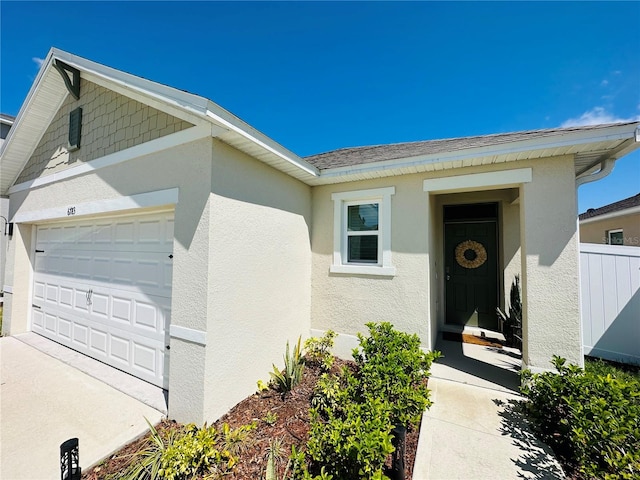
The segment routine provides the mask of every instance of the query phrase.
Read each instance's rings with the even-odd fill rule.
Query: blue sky
[[[346,147],[640,119],[640,2],[476,2],[341,2],[14,2],[0,1],[0,111],[16,115],[37,73],[39,62],[53,46],[119,69],[207,97],[301,156]],[[579,187],[579,212],[640,193],[640,151],[621,160],[607,179]]]

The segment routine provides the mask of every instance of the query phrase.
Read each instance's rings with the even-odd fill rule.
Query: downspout
[[[614,167],[615,163],[615,159],[610,157],[600,163],[600,170],[592,174],[576,178],[576,189],[580,186],[584,184],[599,180],[609,175],[612,171]]]

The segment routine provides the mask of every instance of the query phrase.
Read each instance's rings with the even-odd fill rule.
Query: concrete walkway
[[[2,337],[0,343],[0,475],[3,480],[24,479],[49,479],[60,478],[59,445],[71,437],[79,437],[80,464],[84,470],[148,430],[144,417],[152,423],[158,423],[163,416],[161,412],[82,372],[40,351],[13,337]]]
[[[564,479],[562,471],[549,448],[534,437],[516,406],[518,401],[522,399],[517,392],[520,359],[517,351],[503,350],[455,342],[441,341],[436,347],[446,356],[432,366],[432,376],[429,382],[433,404],[423,417],[413,480],[463,479],[475,480],[488,479]]]

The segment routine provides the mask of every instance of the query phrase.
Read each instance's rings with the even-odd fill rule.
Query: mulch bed
[[[264,477],[270,441],[280,439],[282,448],[286,458],[293,444],[300,449],[306,444],[310,428],[309,409],[313,390],[321,373],[318,367],[308,366],[304,369],[303,381],[286,397],[272,390],[254,394],[239,403],[226,414],[213,424],[220,428],[224,422],[234,428],[256,421],[259,426],[252,433],[251,440],[241,455],[239,463],[231,474],[225,477],[229,479],[246,479],[256,480]],[[131,454],[139,450],[146,440],[146,436],[126,446],[93,469],[84,473],[82,478],[86,480],[98,480],[122,471],[126,468]],[[411,480],[419,434],[419,430],[408,430],[406,438],[405,462],[406,480]],[[177,423],[166,420],[159,425],[159,430],[180,427]],[[348,362],[337,358],[331,371],[336,372]],[[284,458],[278,465],[278,474],[282,477],[288,459]],[[265,421],[268,413],[276,414],[277,420],[270,425]]]
[[[443,340],[453,341],[474,344],[499,348],[503,348],[503,342],[498,339],[490,337],[481,337],[473,335],[451,332],[442,332],[442,336]]]

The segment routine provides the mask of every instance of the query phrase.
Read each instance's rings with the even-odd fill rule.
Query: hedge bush
[[[527,415],[537,430],[558,455],[575,464],[578,470],[588,478],[622,479],[640,479],[640,382],[623,375],[601,374],[596,371],[584,370],[575,365],[567,365],[565,359],[554,356],[552,362],[558,373],[546,372],[537,375],[524,370],[522,392],[530,401],[525,404]]]
[[[353,351],[355,367],[344,366],[339,375],[323,374],[317,384],[312,400],[310,437],[307,446],[307,454],[310,458],[309,472],[303,467],[298,478],[313,478],[311,474],[320,474],[342,480],[384,479],[384,465],[387,458],[394,450],[392,443],[392,430],[396,425],[417,426],[423,411],[430,405],[427,381],[432,361],[441,355],[437,352],[422,352],[418,335],[411,335],[395,330],[391,324],[386,323],[368,323],[369,337],[359,335],[360,348]]]

